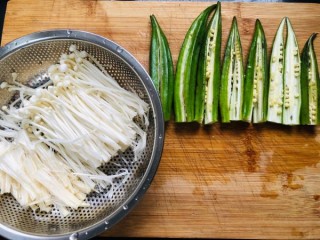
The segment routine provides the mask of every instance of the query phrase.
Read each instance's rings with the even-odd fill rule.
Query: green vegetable
[[[150,51],[150,74],[155,86],[159,93],[162,105],[164,116],[164,120],[166,121],[170,120],[172,109],[173,95],[174,83],[174,79],[173,64],[172,57],[167,39],[156,19],[157,18],[153,15],[150,16],[151,21],[152,31]]]
[[[300,121],[301,93],[300,92],[301,87],[300,86],[300,58],[298,45],[295,34],[293,30],[292,26],[288,18],[286,18],[287,28],[287,33],[286,46],[284,58],[285,59],[284,70],[284,93],[283,116],[283,124],[288,125],[299,125]]]
[[[243,91],[244,78],[243,69],[243,62],[241,42],[237,24],[236,16],[233,20],[226,48],[223,66],[221,79],[220,102],[220,106],[222,122],[229,122],[233,120],[242,120]]]
[[[202,42],[206,31],[206,26],[207,20],[210,14],[214,9],[217,5],[212,5],[204,10],[194,21],[190,27],[186,35],[179,54],[177,65],[175,81],[174,100],[175,122],[190,122],[194,120],[195,100],[195,88],[197,71],[199,56],[200,51]]]
[[[320,121],[320,98],[319,100],[320,92],[320,83],[318,67],[317,60],[313,44],[313,42],[317,34],[313,33],[309,38],[304,47],[302,52],[301,59],[301,119],[301,124],[310,125],[317,125]]]
[[[221,12],[221,5],[218,1],[216,10],[211,20],[207,30],[205,42],[203,46],[200,55],[197,79],[196,95],[195,116],[195,121],[201,123],[208,124],[213,123],[218,121],[218,104],[220,85],[221,72],[220,68],[221,42],[222,33]]]
[[[267,120],[271,122],[282,123],[282,119],[283,95],[283,80],[284,74],[283,70],[284,66],[284,40],[283,33],[285,25],[286,20],[287,19],[283,18],[279,26],[274,39],[270,60],[269,77],[269,85],[268,108],[268,113]]]
[[[263,28],[260,21],[257,18],[255,26],[255,30],[249,53],[245,82],[244,83],[244,90],[243,115],[243,120],[250,122],[252,121],[255,123],[265,122],[267,117],[268,97],[268,90],[267,67],[267,47],[266,40]]]

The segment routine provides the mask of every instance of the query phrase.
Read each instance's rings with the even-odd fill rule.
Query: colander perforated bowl
[[[56,208],[47,214],[22,208],[10,194],[0,196],[0,235],[13,239],[88,239],[110,228],[123,218],[139,201],[149,186],[156,172],[161,156],[163,147],[164,127],[161,105],[156,91],[148,74],[132,55],[115,43],[105,38],[88,32],[67,30],[56,30],[35,33],[25,36],[7,44],[0,51],[0,82],[11,80],[13,71],[19,74],[18,81],[27,84],[35,84],[48,78],[47,70],[50,65],[57,63],[61,54],[67,52],[71,44],[77,45],[79,50],[84,50],[96,58],[109,73],[127,90],[134,91],[145,101],[150,104],[150,111],[149,118],[150,124],[147,131],[147,146],[141,158],[133,162],[133,154],[129,149],[120,156],[116,157],[109,163],[101,167],[105,173],[113,174],[123,167],[129,169],[129,178],[114,193],[111,197],[107,197],[107,192],[90,194],[86,201],[92,206],[72,211],[69,216],[62,218]],[[9,102],[12,96],[7,90],[0,90],[0,106]]]

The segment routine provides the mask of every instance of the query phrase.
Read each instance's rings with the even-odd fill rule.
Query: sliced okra
[[[222,23],[221,22],[221,5],[218,1],[217,7],[213,16],[208,26],[204,44],[201,51],[200,55],[197,79],[195,113],[195,121],[206,124],[210,124],[218,121],[218,104],[220,87],[221,69],[220,71],[221,65],[220,61],[221,51]]]
[[[308,125],[317,125],[320,121],[320,86],[319,73],[316,55],[313,44],[313,42],[317,34],[314,33],[310,36],[303,49],[301,57],[301,119],[301,124]]]
[[[269,87],[267,120],[271,122],[282,123],[283,95],[284,70],[284,50],[285,52],[284,44],[285,46],[284,40],[283,33],[286,21],[284,17],[279,26],[277,31],[273,42],[272,51],[270,59],[269,78]]]
[[[257,19],[256,21],[254,35],[251,45],[249,53],[246,74],[244,85],[244,92],[243,113],[242,113],[244,121],[256,123],[265,122],[267,117],[268,97],[268,90],[267,67],[267,47],[266,40],[263,28],[260,21]]]
[[[200,51],[202,43],[206,30],[207,20],[210,14],[214,9],[217,5],[212,5],[204,10],[193,22],[188,31],[186,35],[179,54],[176,70],[175,84],[174,95],[174,102],[175,122],[189,122],[194,121],[195,105],[195,90],[197,71],[199,56]]]
[[[234,17],[231,28],[227,43],[224,59],[221,78],[220,99],[220,104],[221,118],[222,122],[228,122],[233,121],[242,120],[243,91],[244,79],[242,50],[240,37],[238,29],[236,17]]]
[[[300,111],[301,103],[300,68],[300,57],[298,45],[296,37],[293,29],[289,19],[286,18],[287,27],[287,31],[286,46],[284,56],[284,76],[283,93],[284,97],[283,108],[283,119],[282,123],[286,125],[296,125],[300,124]]]
[[[161,28],[154,15],[150,15],[152,30],[150,52],[150,74],[155,86],[158,91],[160,98],[162,106],[165,121],[170,120],[172,109],[174,81],[173,63],[171,53],[167,39]]]

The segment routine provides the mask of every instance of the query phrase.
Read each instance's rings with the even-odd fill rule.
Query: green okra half
[[[268,98],[268,90],[267,67],[267,45],[265,36],[263,28],[260,21],[257,18],[255,25],[255,29],[253,38],[249,52],[246,74],[244,85],[244,94],[243,109],[242,116],[244,121],[256,123],[265,122],[267,118]]]
[[[155,86],[158,91],[160,98],[162,106],[165,121],[171,120],[170,119],[172,111],[173,96],[174,88],[174,76],[172,56],[167,39],[159,24],[156,19],[157,18],[153,15],[150,16],[152,29],[150,51],[150,74]]]
[[[244,78],[243,67],[243,62],[241,42],[237,24],[236,16],[235,18],[234,16],[231,28],[226,47],[223,65],[221,77],[220,98],[220,106],[221,118],[222,122],[227,122],[239,120],[242,120],[243,93]]]
[[[210,124],[218,121],[218,104],[220,87],[221,71],[221,60],[220,62],[221,50],[222,27],[221,18],[221,5],[218,1],[215,12],[208,26],[204,44],[201,50],[198,69],[197,78],[196,94],[195,105],[195,121],[206,124]]]
[[[296,37],[293,29],[289,19],[286,17],[287,29],[287,35],[285,51],[284,58],[284,94],[283,115],[283,119],[282,123],[286,125],[296,125],[300,124],[300,111],[301,103],[300,68],[300,57],[298,45]]]
[[[268,103],[268,107],[267,120],[271,122],[278,123],[282,123],[283,96],[284,92],[283,88],[284,76],[284,56],[285,46],[283,34],[284,29],[286,21],[286,18],[283,18],[279,26],[274,39],[272,49],[270,60],[269,73],[269,88]]]
[[[319,73],[316,55],[313,44],[313,42],[317,34],[313,33],[309,38],[306,43],[303,49],[301,56],[301,119],[301,124],[308,125],[317,125],[320,121],[320,84]]]
[[[175,84],[174,95],[174,102],[175,122],[189,122],[194,121],[195,103],[195,89],[199,55],[204,35],[205,35],[207,21],[211,12],[212,12],[217,5],[212,5],[204,10],[193,22],[190,27],[186,35],[180,51],[176,68]]]

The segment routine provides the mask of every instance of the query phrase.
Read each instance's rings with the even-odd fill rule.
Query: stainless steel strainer
[[[139,201],[149,186],[156,172],[162,154],[164,131],[164,124],[160,102],[156,91],[148,74],[132,55],[112,41],[88,32],[67,30],[58,30],[34,33],[11,42],[0,49],[0,82],[11,80],[13,71],[18,73],[18,81],[27,84],[33,85],[48,79],[47,70],[50,65],[57,62],[61,54],[67,52],[70,45],[75,44],[79,49],[84,50],[95,57],[110,74],[125,88],[136,93],[150,105],[149,126],[147,133],[147,147],[141,158],[133,162],[133,152],[128,150],[101,168],[106,173],[111,174],[124,167],[130,170],[129,178],[114,193],[111,198],[107,198],[107,192],[90,194],[86,199],[92,206],[72,211],[68,217],[62,218],[56,209],[47,214],[22,208],[11,195],[4,195],[0,197],[0,235],[13,239],[88,239],[110,228],[123,218]],[[9,102],[12,97],[11,93],[1,89],[0,94],[0,106]]]

